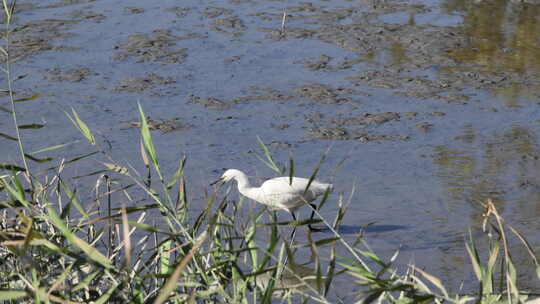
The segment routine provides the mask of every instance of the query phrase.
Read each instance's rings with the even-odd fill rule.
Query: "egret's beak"
[[[224,183],[224,181],[222,177],[219,178],[219,179],[211,183],[210,182],[210,186],[212,186],[216,184],[220,184],[220,185]]]

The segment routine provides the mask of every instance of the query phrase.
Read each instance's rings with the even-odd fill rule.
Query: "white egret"
[[[309,184],[309,179],[297,177],[278,177],[267,180],[259,187],[255,187],[251,185],[246,174],[239,170],[235,169],[229,169],[215,182],[211,185],[221,182],[224,183],[233,179],[237,181],[238,191],[244,196],[267,206],[272,210],[287,210],[296,222],[295,210],[304,205],[310,204],[312,208],[311,219],[313,218],[314,214],[315,205],[310,203],[318,197],[322,195],[327,191],[333,191],[333,185],[313,180]],[[315,230],[310,224],[309,229]]]

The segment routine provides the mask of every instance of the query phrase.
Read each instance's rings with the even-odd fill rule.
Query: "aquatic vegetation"
[[[277,297],[285,297],[283,301],[332,303],[339,302],[398,302],[402,303],[447,302],[516,303],[524,301],[527,296],[520,289],[508,239],[515,235],[525,246],[537,270],[539,266],[532,248],[521,234],[505,223],[491,200],[485,203],[484,225],[489,250],[482,254],[471,236],[467,243],[467,249],[479,286],[477,294],[462,295],[448,290],[439,279],[412,265],[402,274],[394,264],[398,256],[398,251],[387,261],[372,252],[359,231],[356,242],[348,242],[338,229],[354,194],[347,201],[341,196],[329,198],[326,192],[314,212],[329,232],[317,236],[308,233],[305,241],[289,246],[279,228],[289,226],[292,222],[279,222],[275,213],[266,214],[266,208],[244,215],[243,200],[233,203],[217,189],[209,193],[204,201],[190,201],[185,171],[188,163],[186,157],[180,158],[172,174],[165,174],[163,168],[174,165],[161,163],[151,135],[152,123],[139,105],[141,150],[143,172],[114,160],[102,146],[104,141],[93,132],[76,110],[66,114],[92,150],[85,154],[69,159],[56,158],[40,159],[26,152],[18,121],[16,103],[35,100],[39,95],[17,100],[13,96],[10,53],[10,23],[14,10],[14,3],[3,0],[6,45],[0,51],[4,59],[12,122],[16,134],[9,139],[17,142],[21,164],[0,162],[0,300],[7,302],[110,303],[161,303],[168,302],[211,303],[270,303]],[[267,145],[261,140],[261,162],[280,174],[294,175],[294,162],[291,158],[284,169],[274,160]],[[92,155],[100,160],[95,171],[76,176],[69,172],[70,165],[88,160]],[[328,221],[317,211],[326,204],[334,204],[337,212],[333,221]],[[335,290],[341,278],[358,281],[358,289],[351,291]],[[296,260],[296,251],[308,248],[311,258],[307,264]],[[30,161],[56,164],[44,171],[33,169]],[[41,149],[51,151],[66,149],[65,144]],[[320,162],[309,179],[313,181],[318,175]],[[337,256],[338,248],[347,255]],[[296,223],[303,227],[311,222]]]

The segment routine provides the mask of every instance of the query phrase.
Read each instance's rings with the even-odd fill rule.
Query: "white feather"
[[[259,187],[252,187],[247,177],[242,171],[234,169],[229,169],[222,175],[221,179],[225,182],[229,181],[233,179],[237,181],[239,193],[257,202],[268,206],[272,209],[282,209],[290,212],[294,212],[298,208],[313,201],[319,196],[323,195],[327,190],[332,191],[334,185],[323,183],[313,180],[306,192],[309,181],[309,179],[297,177],[292,177],[292,184],[290,177],[278,177],[266,181]]]

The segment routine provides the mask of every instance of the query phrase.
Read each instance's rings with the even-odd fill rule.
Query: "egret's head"
[[[232,169],[228,169],[228,170],[224,172],[220,179],[224,182],[224,183],[229,181],[234,178],[237,174],[238,170]]]
[[[233,169],[229,169],[224,172],[224,173],[219,179],[210,184],[210,185],[219,184],[223,184],[229,181],[235,177],[238,173],[240,171]]]

